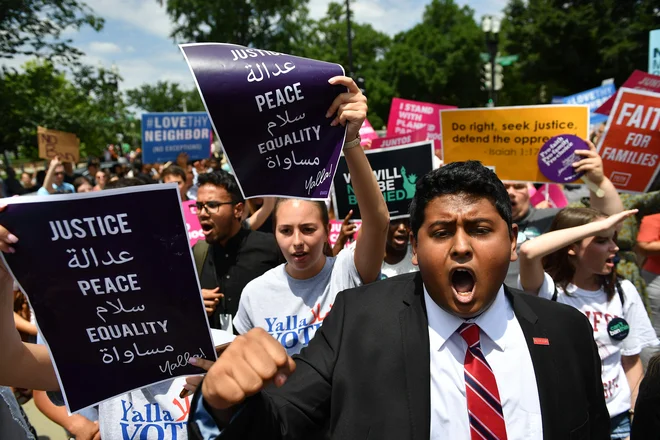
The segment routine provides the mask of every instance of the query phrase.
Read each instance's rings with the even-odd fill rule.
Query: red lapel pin
[[[549,341],[548,338],[535,338],[537,337],[533,338],[533,343],[536,345],[549,345]]]

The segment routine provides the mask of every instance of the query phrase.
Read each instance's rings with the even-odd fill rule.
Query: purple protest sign
[[[588,146],[579,136],[565,134],[553,137],[548,140],[539,151],[538,156],[538,165],[541,172],[546,178],[552,181],[560,183],[567,183],[572,182],[580,178],[585,173],[576,173],[571,165],[580,160],[580,156],[575,154],[575,150],[589,150]]]
[[[202,373],[201,369],[187,363],[191,357],[216,358],[180,204],[178,189],[174,183],[75,194],[8,198],[3,200],[7,206],[0,214],[0,223],[21,239],[13,253],[1,256],[34,310],[37,326],[49,349],[67,408],[72,413],[123,394],[181,376]]]
[[[201,43],[180,45],[190,68],[205,106],[245,198],[275,196],[327,200],[345,137],[346,129],[339,125],[334,127],[330,125],[332,118],[326,118],[326,112],[336,97],[347,90],[344,86],[331,86],[328,82],[331,77],[345,75],[340,65],[235,45],[218,43]]]

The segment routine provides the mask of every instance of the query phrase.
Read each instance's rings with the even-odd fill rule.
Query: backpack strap
[[[616,289],[620,298],[620,300],[623,308],[624,302],[624,295],[622,287],[618,278],[617,277],[616,284]]]
[[[204,240],[199,240],[193,247],[193,255],[198,276],[201,277],[203,266],[206,259],[208,253],[209,247],[208,243]]]

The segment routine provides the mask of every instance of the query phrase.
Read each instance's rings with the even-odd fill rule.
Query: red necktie
[[[466,394],[471,436],[472,440],[507,440],[506,430],[502,407],[495,377],[480,347],[479,328],[476,324],[462,324],[458,331],[468,345],[464,362],[464,372],[466,387]]]

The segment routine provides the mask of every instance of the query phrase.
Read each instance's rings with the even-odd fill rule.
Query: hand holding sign
[[[589,181],[598,186],[603,182],[604,178],[603,162],[594,145],[590,140],[585,140],[590,150],[576,150],[575,154],[585,158],[572,164],[576,172],[580,173],[584,172]]]
[[[60,159],[57,155],[53,157],[49,164],[49,169],[55,170],[53,169],[57,167],[57,166],[62,165],[62,161]]]
[[[367,110],[367,99],[363,94],[355,82],[350,78],[343,76],[338,76],[330,79],[329,83],[333,85],[343,85],[347,87],[348,91],[337,96],[328,111],[325,117],[330,117],[337,112],[335,119],[331,123],[331,127],[340,124],[347,127],[346,136],[346,141],[349,142],[357,138],[360,129],[366,118]]]
[[[560,183],[569,183],[581,178],[590,190],[600,197],[604,197],[604,191],[599,187],[604,179],[602,161],[591,141],[585,141],[576,135],[562,134],[549,139],[539,151],[537,160],[539,170],[549,180]],[[579,157],[586,158],[578,161]]]
[[[224,297],[223,293],[219,293],[219,287],[213,289],[202,289],[202,295],[204,302],[205,307],[207,314],[211,315],[215,310],[220,299]]]
[[[260,328],[254,328],[245,334],[237,337],[215,363],[201,359],[189,359],[194,365],[209,370],[202,385],[202,391],[204,399],[210,406],[219,410],[225,410],[244,401],[248,397],[257,393],[272,381],[279,388],[295,370],[295,362],[288,356],[284,347],[264,330]]]
[[[76,440],[100,440],[99,426],[98,422],[92,422],[83,416],[74,414],[69,419],[69,424],[66,428]]]

